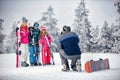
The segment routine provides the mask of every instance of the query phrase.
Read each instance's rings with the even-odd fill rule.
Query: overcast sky
[[[27,19],[28,17],[29,22],[33,24],[34,22],[39,20],[41,17],[41,13],[45,12],[49,6],[49,5],[53,5],[52,6],[54,10],[55,16],[58,20],[58,24],[57,27],[62,27],[64,25],[70,25],[70,27],[73,23],[74,18],[75,19],[75,10],[79,4],[80,0],[0,0],[0,18],[4,19],[4,30],[5,28],[7,33],[8,32],[10,31],[10,27],[12,26],[14,21],[19,21],[24,15]],[[117,9],[114,5],[114,1],[116,0],[86,0],[86,4],[87,10],[88,8],[90,12],[89,15],[89,20],[93,26],[97,25],[102,26],[105,20],[107,20],[111,26],[112,23],[117,24],[115,21],[118,17]]]

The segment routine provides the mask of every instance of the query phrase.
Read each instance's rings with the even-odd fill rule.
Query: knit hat
[[[67,31],[69,31],[70,33],[71,29],[70,26],[67,26]]]
[[[46,31],[46,29],[43,25],[41,28],[42,31]]]
[[[70,33],[71,29],[70,26],[65,26],[67,25],[63,26],[63,31],[69,31]]]
[[[36,21],[33,26],[36,27],[40,26],[39,25],[38,21],[37,23]]]
[[[24,16],[22,19],[23,22],[28,22],[28,21]]]

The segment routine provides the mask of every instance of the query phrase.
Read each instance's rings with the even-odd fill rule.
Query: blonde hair
[[[21,26],[27,26],[27,23],[25,22],[23,22]]]
[[[25,23],[24,21],[21,26],[21,30],[25,32],[27,31],[28,32],[29,31],[27,25],[26,21]]]

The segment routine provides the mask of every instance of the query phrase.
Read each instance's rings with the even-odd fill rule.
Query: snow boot
[[[30,65],[28,63],[24,62],[22,62],[21,65],[23,67],[28,67]]]
[[[40,62],[36,63],[38,62],[34,63],[34,66],[41,66],[41,63]]]
[[[81,60],[79,59],[77,59],[76,64],[76,68],[79,73],[81,70]]]
[[[70,67],[73,69],[71,70],[79,72],[81,71],[81,63],[80,59],[77,59],[76,63]]]
[[[35,64],[39,65],[37,66],[39,66],[43,65],[39,62]]]
[[[74,71],[78,71],[75,66],[74,68],[71,69]]]
[[[34,66],[34,63],[30,63],[31,66]]]
[[[38,64],[36,63],[34,63],[34,66],[38,66]]]
[[[63,70],[65,72],[70,70],[68,63],[67,65],[63,64],[62,72]]]

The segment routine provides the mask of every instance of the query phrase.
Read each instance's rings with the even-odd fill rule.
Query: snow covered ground
[[[16,57],[14,53],[10,53],[12,54],[1,54],[0,57],[0,80],[120,80],[119,73],[120,75],[120,54],[111,54],[105,53],[107,54],[97,53],[92,54],[87,53],[83,53],[82,56],[82,72],[62,72],[61,69],[62,68],[61,64],[60,60],[61,61],[58,53],[54,53],[54,54],[56,65],[41,66],[31,67],[26,67],[28,68],[23,67],[19,68],[15,68],[15,57]],[[84,70],[84,65],[86,61],[91,59],[98,60],[100,58],[104,58],[102,59],[109,58],[110,66],[110,70],[97,71],[97,72],[90,73],[86,73]]]

